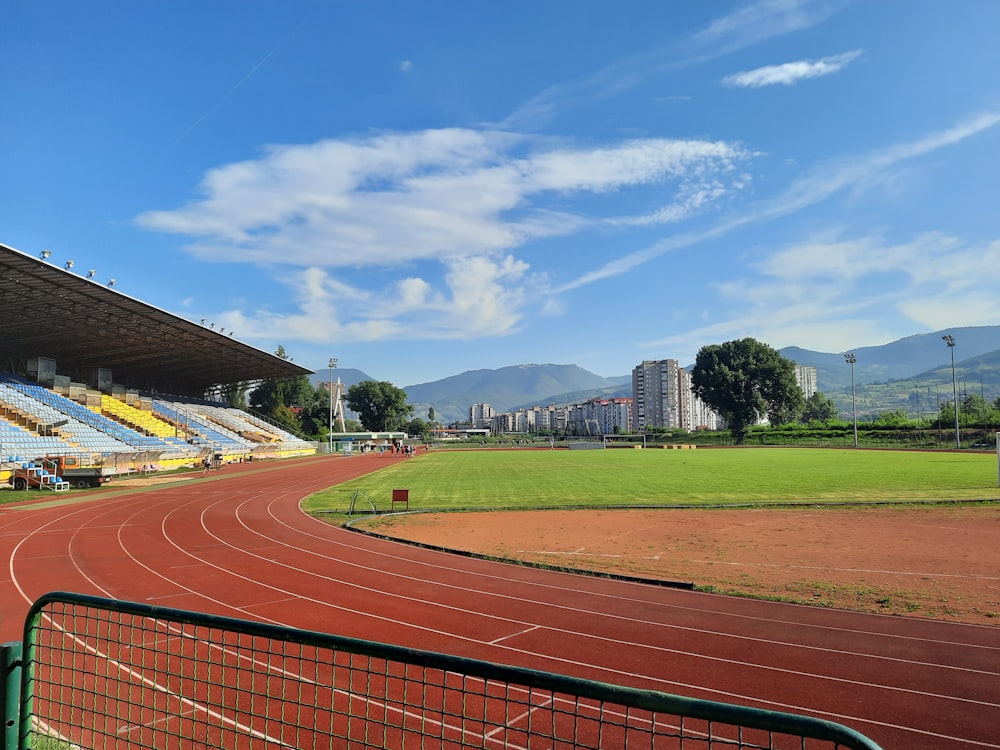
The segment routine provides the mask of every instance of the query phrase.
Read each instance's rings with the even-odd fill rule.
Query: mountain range
[[[951,352],[941,336],[949,334],[955,337],[955,368],[960,400],[965,393],[980,395],[991,401],[1000,393],[1000,326],[952,328],[932,333],[914,335],[879,346],[862,347],[852,350],[855,355],[853,400],[860,418],[899,408],[914,416],[936,410],[939,402],[952,400]],[[472,370],[429,383],[403,386],[418,418],[426,419],[429,407],[435,408],[435,420],[446,423],[465,420],[472,403],[490,403],[497,412],[538,405],[577,403],[595,397],[631,397],[631,374],[603,377],[575,365],[525,364],[493,369]],[[817,367],[817,388],[833,400],[844,418],[852,414],[851,368],[842,353],[826,353],[790,346],[778,351],[800,365]],[[337,369],[333,374],[349,387],[359,381],[376,379],[357,369]],[[329,381],[329,371],[321,371],[310,378],[314,384]]]

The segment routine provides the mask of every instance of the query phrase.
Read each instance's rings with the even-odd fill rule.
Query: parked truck
[[[97,487],[109,481],[115,471],[98,465],[83,465],[78,456],[48,456],[36,460],[26,466],[17,467],[12,470],[9,481],[17,491],[32,488],[44,488],[59,491],[71,486],[81,489],[89,487]]]

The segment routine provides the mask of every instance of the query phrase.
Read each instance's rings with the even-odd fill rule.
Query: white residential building
[[[681,427],[681,412],[677,361],[672,359],[645,361],[633,369],[632,375],[633,397],[633,419],[635,431],[642,432],[648,427],[665,427],[672,428]]]
[[[472,428],[489,428],[495,415],[493,408],[489,403],[476,403],[471,406],[469,410],[469,423]]]
[[[575,404],[570,407],[569,422],[575,434],[584,435],[627,434],[633,430],[633,400],[628,398],[614,398],[610,399],[594,398],[582,403]]]
[[[805,399],[809,398],[817,392],[817,368],[812,366],[803,366],[796,364],[795,369],[796,382],[801,390]]]
[[[667,359],[654,361],[645,361],[633,370],[633,430],[640,433],[648,427],[680,428],[685,430],[706,429],[718,429],[722,426],[719,416],[692,393],[690,375],[684,368],[679,367],[676,360]]]

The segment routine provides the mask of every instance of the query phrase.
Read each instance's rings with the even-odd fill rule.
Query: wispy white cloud
[[[145,212],[135,219],[142,228],[197,238],[187,249],[204,260],[327,267],[382,266],[508,251],[540,237],[570,234],[596,220],[613,221],[615,217],[578,214],[564,208],[574,195],[611,193],[638,185],[675,185],[680,197],[663,208],[676,219],[725,192],[726,175],[749,155],[737,146],[720,142],[660,139],[626,141],[613,146],[548,149],[507,133],[451,129],[407,134],[384,135],[362,140],[330,140],[310,145],[271,147],[260,159],[222,166],[209,172],[201,183],[202,198],[175,210]],[[701,193],[701,201],[690,200],[694,193]],[[536,151],[521,153],[534,144]]]
[[[201,198],[175,210],[145,212],[135,220],[146,229],[195,237],[187,250],[205,261],[252,263],[281,270],[277,276],[291,279],[301,313],[281,314],[268,310],[230,314],[229,327],[265,340],[279,330],[309,340],[392,338],[418,325],[422,336],[439,338],[502,335],[518,330],[526,305],[542,295],[526,293],[542,277],[511,254],[532,240],[595,228],[680,221],[727,193],[727,183],[744,179],[733,168],[750,156],[737,146],[720,142],[659,139],[632,140],[593,148],[556,146],[504,133],[452,129],[269,148],[260,159],[222,166],[207,173],[201,184]],[[648,217],[619,217],[572,210],[575,198],[651,186],[674,197]],[[417,267],[435,263],[438,270],[406,277],[389,288],[362,290],[334,280],[325,269]],[[343,302],[377,297],[378,303],[344,306]],[[309,269],[289,276],[287,268],[297,266]],[[439,289],[429,278],[441,276]]]
[[[842,191],[870,184],[890,169],[905,161],[923,156],[961,141],[1000,124],[1000,111],[977,114],[964,119],[950,128],[930,134],[922,138],[853,157],[832,161],[822,165],[796,180],[775,199],[751,205],[747,210],[721,220],[706,229],[674,235],[640,250],[624,255],[557,287],[557,291],[567,291],[627,272],[666,253],[724,236],[744,226],[771,220],[790,214],[825,200]]]
[[[681,69],[723,56],[767,40],[812,27],[825,21],[845,4],[843,0],[761,0],[742,5],[730,13],[713,20],[704,28],[675,43],[617,61],[587,77],[550,86],[524,103],[499,124],[499,129],[525,131],[537,129],[562,111],[575,107],[581,102],[597,101],[631,89],[648,79],[650,75]]]
[[[424,339],[467,339],[506,335],[516,332],[522,323],[525,298],[538,292],[545,282],[544,277],[531,273],[528,265],[508,256],[450,258],[441,286],[437,287],[423,278],[409,277],[393,282],[381,289],[365,290],[340,281],[325,269],[311,268],[282,276],[292,296],[293,311],[277,311],[266,307],[251,310],[231,309],[215,316],[220,325],[239,332],[241,339],[282,340],[293,339],[308,342],[336,341],[342,343],[413,339],[417,334]]]
[[[402,73],[406,74],[410,73],[413,69],[413,62],[409,60],[405,60],[399,63],[399,69]]]
[[[784,85],[789,86],[804,80],[833,74],[841,70],[862,54],[861,50],[852,51],[812,61],[804,60],[762,67],[752,70],[740,72],[726,77],[721,81],[724,85],[735,87],[757,88],[773,85]]]
[[[842,0],[762,0],[744,4],[726,15],[712,21],[708,26],[693,37],[693,41],[718,55],[729,53],[763,41],[814,26],[826,20],[845,4]]]
[[[1000,278],[1000,240],[982,243],[966,243],[954,237],[930,231],[904,243],[892,244],[876,235],[842,239],[834,233],[778,250],[742,269],[740,279],[709,285],[718,296],[708,302],[724,314],[713,324],[642,344],[650,349],[667,348],[693,358],[692,342],[714,342],[751,335],[779,347],[793,344],[828,351],[881,343],[912,333],[914,329],[935,330],[957,325],[993,325],[1000,316],[1000,300],[982,290],[981,278]]]

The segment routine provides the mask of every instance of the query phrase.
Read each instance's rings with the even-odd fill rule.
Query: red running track
[[[357,456],[231,466],[209,476],[142,492],[106,492],[75,504],[6,506],[0,509],[0,548],[9,565],[2,585],[2,641],[18,640],[29,603],[47,591],[66,590],[252,619],[708,699],[816,716],[846,724],[889,748],[1000,748],[1000,628],[862,614],[742,599],[494,563],[370,538],[330,526],[301,512],[298,502],[308,494],[403,459]]]

